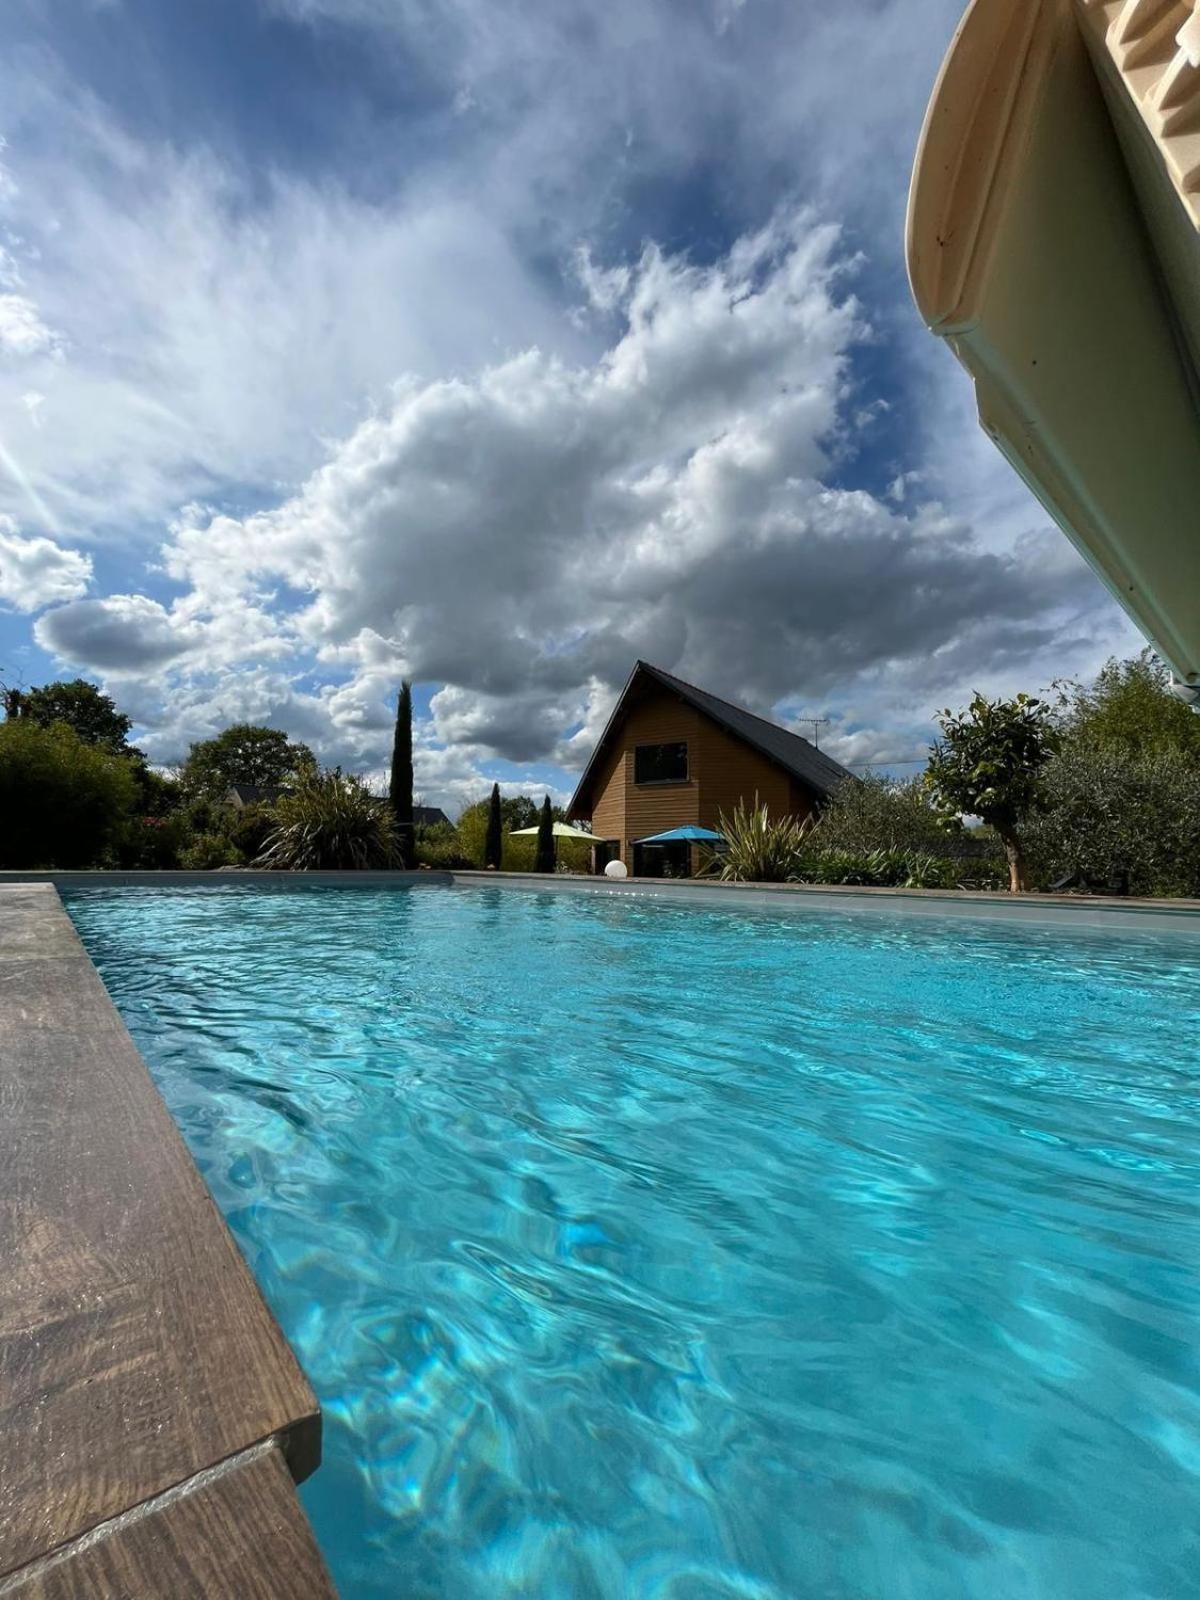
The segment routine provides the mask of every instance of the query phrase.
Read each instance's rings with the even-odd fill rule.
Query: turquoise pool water
[[[326,1408],[326,1462],[301,1493],[346,1600],[506,1600],[516,1596],[683,1600],[1166,1600],[1200,1588],[1200,943],[824,913],[789,917],[492,889],[274,891],[234,885],[218,889],[84,892],[63,897]]]

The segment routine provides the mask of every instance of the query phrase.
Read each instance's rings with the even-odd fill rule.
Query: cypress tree
[[[536,847],[535,870],[540,873],[554,873],[556,862],[555,840],[553,832],[553,819],[550,798],[546,795],[540,816]]]
[[[485,867],[499,869],[501,865],[503,844],[501,799],[498,783],[494,783],[490,800],[485,847]]]
[[[413,819],[412,703],[410,683],[408,679],[402,681],[398,702],[390,773],[389,798],[395,822],[400,866],[410,871],[415,865],[415,835]]]

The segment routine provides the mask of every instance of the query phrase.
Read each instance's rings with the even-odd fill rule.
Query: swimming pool
[[[64,890],[64,900],[325,1407],[325,1463],[301,1493],[345,1600],[539,1596],[937,1600],[1193,1596],[1200,1567],[1200,1189],[1200,941],[823,912],[758,913],[506,888],[307,889]]]

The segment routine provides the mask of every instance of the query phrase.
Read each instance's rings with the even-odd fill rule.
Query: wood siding
[[[592,830],[600,840],[624,840],[626,836],[626,773],[626,751],[618,747],[606,759],[596,784],[596,798],[591,816]]]
[[[748,807],[756,802],[766,805],[772,816],[787,814],[791,810],[793,780],[781,768],[706,718],[702,718],[699,732],[701,789],[700,825],[716,829],[721,812],[730,814],[743,800]]]
[[[594,784],[591,823],[597,838],[620,840],[620,858],[632,869],[632,841],[688,823],[715,828],[721,811],[731,812],[741,800],[752,805],[756,794],[773,815],[806,814],[813,808],[809,793],[783,770],[666,689],[649,689],[630,709],[617,733],[617,743],[604,761]],[[682,783],[639,785],[635,782],[635,750],[638,745],[686,741],[688,748],[688,779]]]
[[[622,836],[622,860],[632,869],[632,841],[685,824],[699,822],[699,785],[697,769],[700,718],[696,710],[668,693],[661,692],[648,697],[631,711],[622,729],[621,742],[625,755],[623,766],[625,794],[625,832]],[[635,752],[638,745],[684,742],[688,745],[688,779],[679,783],[638,785],[635,780]]]

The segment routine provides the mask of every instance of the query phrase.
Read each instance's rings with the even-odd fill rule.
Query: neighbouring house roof
[[[437,807],[418,805],[414,805],[413,810],[414,826],[429,827],[442,824],[450,825],[450,820],[444,811]]]
[[[808,787],[820,799],[826,798],[854,775],[802,736],[758,716],[647,663],[638,660],[583,773],[567,812],[570,816],[587,814],[586,800],[599,765],[617,739],[633,694],[642,684],[653,683],[675,695]]]
[[[225,797],[226,803],[238,808],[259,804],[272,805],[290,791],[286,786],[263,786],[240,783],[230,786]]]

